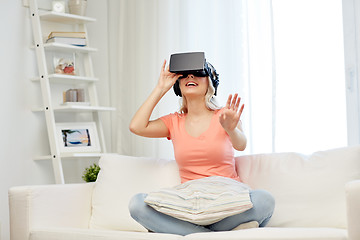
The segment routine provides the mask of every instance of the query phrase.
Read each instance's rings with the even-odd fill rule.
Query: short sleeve
[[[166,115],[159,118],[164,122],[164,123],[167,127],[169,131],[169,137],[166,139],[171,140],[172,131],[173,127],[173,119],[175,115],[176,114],[168,114],[170,115]]]

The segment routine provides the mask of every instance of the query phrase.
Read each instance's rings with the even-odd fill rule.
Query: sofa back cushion
[[[131,218],[128,208],[129,201],[135,193],[155,191],[161,188],[170,187],[180,184],[180,179],[176,162],[167,160],[148,158],[126,156],[114,154],[107,154],[102,156],[99,162],[101,170],[96,181],[93,193],[92,202],[92,216],[90,222],[90,228],[135,231],[145,231],[147,230]]]
[[[276,201],[274,214],[268,226],[273,227],[329,227],[346,228],[345,184],[349,181],[356,179],[360,179],[360,146],[349,147],[316,152],[310,155],[304,155],[297,153],[278,153],[253,155],[237,157],[236,160],[238,172],[242,181],[254,189],[265,189],[272,193]]]

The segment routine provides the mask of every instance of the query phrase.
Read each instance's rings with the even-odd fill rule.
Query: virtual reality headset
[[[204,77],[209,76],[215,89],[215,95],[216,95],[219,82],[218,75],[214,67],[210,63],[206,61],[204,52],[189,52],[187,53],[182,53],[172,54],[170,58],[170,65],[169,63],[170,72],[180,74],[182,75],[175,83],[173,87],[174,91],[177,96],[182,96],[179,84],[179,79],[185,78],[190,74],[191,74],[197,77]]]

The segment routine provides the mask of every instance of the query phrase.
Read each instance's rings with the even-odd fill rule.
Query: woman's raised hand
[[[169,66],[166,67],[166,60],[164,60],[161,70],[160,76],[158,81],[158,85],[157,86],[162,90],[166,92],[174,85],[177,79],[181,76],[180,74],[172,73],[169,70]]]
[[[235,94],[233,98],[231,94],[230,94],[227,101],[226,106],[225,105],[223,112],[220,114],[219,119],[220,123],[222,126],[227,132],[232,131],[236,128],[240,120],[240,117],[242,113],[244,108],[244,104],[243,103],[239,109],[241,98],[237,96],[239,94]]]
[[[149,96],[136,112],[129,125],[130,131],[138,135],[146,137],[169,137],[169,133],[168,129],[161,119],[150,120],[153,110],[160,100],[169,89],[173,86],[176,81],[181,75],[170,72],[168,66],[165,70],[166,63],[166,59],[162,66],[160,75],[157,86],[153,90]]]

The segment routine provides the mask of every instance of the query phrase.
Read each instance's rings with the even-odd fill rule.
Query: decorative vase
[[[80,15],[84,16],[86,14],[87,0],[70,0],[68,1],[69,13],[72,14]]]

